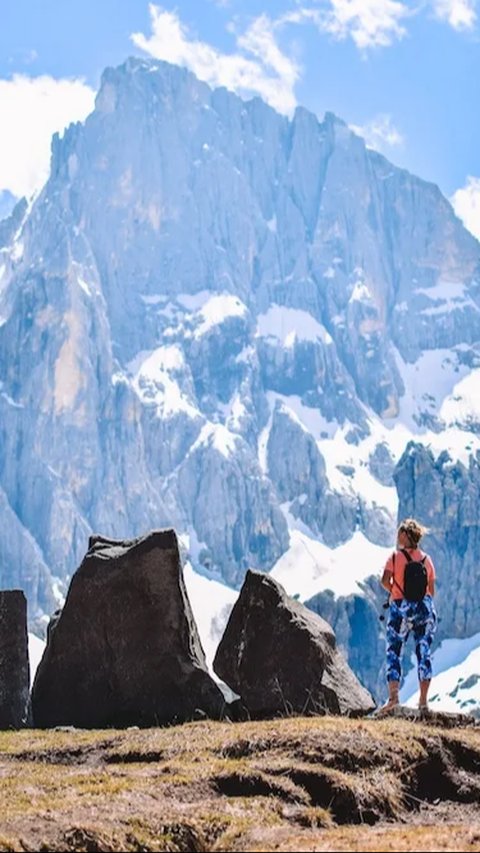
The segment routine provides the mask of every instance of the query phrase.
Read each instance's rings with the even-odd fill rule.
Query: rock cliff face
[[[359,563],[365,577],[380,570],[379,551],[392,545],[398,504],[392,473],[410,438],[467,457],[480,447],[480,416],[473,392],[480,362],[480,249],[437,188],[390,164],[330,113],[321,121],[300,107],[290,122],[256,98],[246,103],[225,89],[212,90],[187,71],[170,65],[130,59],[119,68],[105,71],[93,114],[53,141],[50,179],[30,209],[22,202],[0,228],[0,568],[2,584],[25,587],[33,620],[50,611],[84,553],[89,534],[99,529],[110,537],[135,537],[158,526],[174,526],[181,534],[195,568],[238,589],[248,567],[269,571],[303,542],[305,556],[292,574],[302,599],[332,588],[335,599],[358,593]],[[446,626],[465,632],[475,624],[463,585],[455,585]],[[347,556],[338,573],[352,579],[338,596],[327,572],[332,550]],[[407,508],[415,471],[406,464],[399,468],[401,512]],[[318,587],[296,583],[310,566],[307,548],[314,558]],[[458,561],[474,547],[470,538],[465,552],[459,539]],[[347,550],[352,541],[361,545],[356,557]],[[348,648],[361,648],[355,629],[355,636]],[[451,479],[439,474],[442,487]]]

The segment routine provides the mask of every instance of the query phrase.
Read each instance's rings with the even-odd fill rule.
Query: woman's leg
[[[428,693],[431,683],[431,679],[425,679],[419,681],[420,692],[419,703],[419,708],[426,710],[428,709]]]
[[[419,708],[424,710],[428,709],[428,692],[431,684],[432,672],[431,649],[433,638],[436,628],[436,616],[432,599],[422,601],[425,611],[423,618],[426,620],[419,623],[415,623],[413,628],[418,669],[418,676],[420,692],[419,704]]]
[[[389,616],[387,624],[386,636],[387,644],[387,680],[389,693],[389,697],[386,703],[379,711],[386,712],[398,706],[399,702],[399,688],[401,676],[401,657],[404,640],[403,629],[403,614],[398,606],[393,601],[390,606]]]

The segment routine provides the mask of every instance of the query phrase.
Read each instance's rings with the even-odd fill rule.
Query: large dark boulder
[[[27,721],[27,714],[30,676],[29,671],[28,637],[27,628],[27,603],[24,593],[18,589],[9,591],[0,591],[0,729],[21,728]]]
[[[33,722],[38,728],[69,724],[81,727],[93,727],[164,724],[189,720],[199,716],[220,717],[223,711],[224,701],[222,694],[208,673],[197,629],[185,587],[176,534],[173,530],[162,530],[134,540],[117,541],[98,536],[90,537],[88,553],[72,579],[64,608],[51,624],[46,649],[36,676],[32,693]]]
[[[335,634],[327,622],[298,602],[288,597],[282,586],[271,577],[260,572],[248,571],[238,599],[233,609],[214,661],[214,670],[239,696],[251,717],[261,717],[289,713],[327,713],[359,715],[373,710],[375,704],[369,693],[359,682],[336,647]]]

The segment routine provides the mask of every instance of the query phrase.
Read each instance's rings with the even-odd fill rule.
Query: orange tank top
[[[391,597],[395,601],[403,598],[405,567],[407,563],[405,555],[400,551],[396,551],[389,557],[384,569],[392,574]],[[433,585],[435,578],[435,569],[431,558],[427,555],[422,550],[418,549],[405,549],[410,556],[410,560],[420,561],[425,558],[425,565],[427,572],[427,594],[433,595]]]

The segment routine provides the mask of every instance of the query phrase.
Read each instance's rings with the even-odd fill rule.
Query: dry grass
[[[414,723],[403,720],[366,721],[323,717],[240,723],[198,722],[168,729],[113,731],[31,731],[0,733],[0,850],[94,851],[351,850],[480,850],[480,728],[443,730],[428,723]]]

